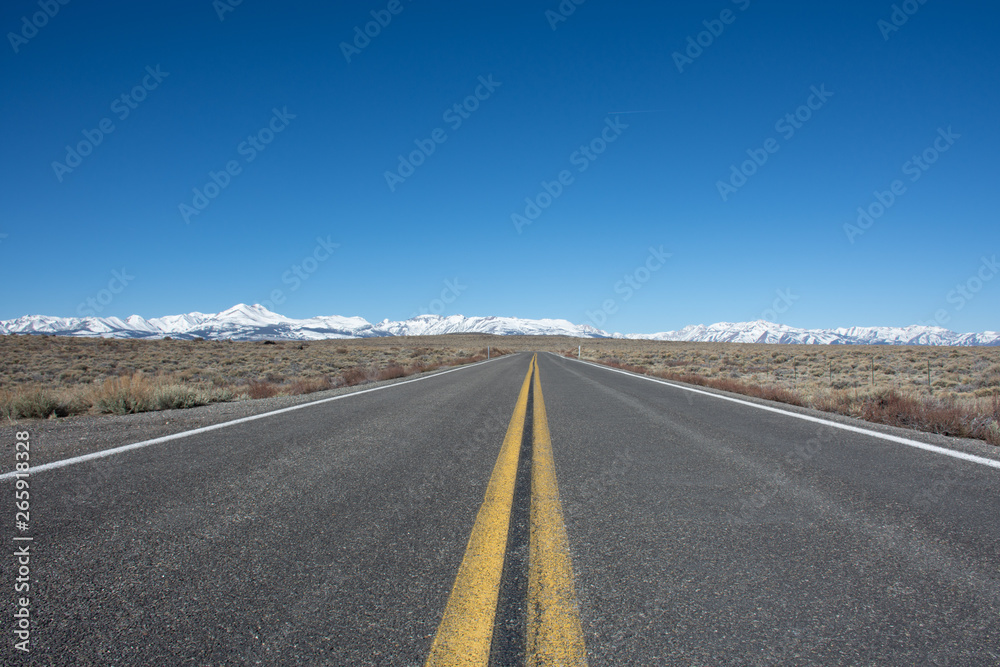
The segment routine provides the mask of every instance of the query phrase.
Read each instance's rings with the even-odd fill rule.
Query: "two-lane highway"
[[[563,553],[582,639],[590,665],[996,665],[1000,656],[1000,469],[966,460],[541,353],[533,376],[531,355],[521,354],[99,459],[32,473],[31,654],[15,653],[10,629],[0,650],[5,664],[423,664],[431,655],[475,532],[522,407],[521,442],[511,502],[511,531],[535,540],[549,525],[565,545],[503,553],[505,563],[551,563]],[[13,480],[4,479],[0,539],[10,548],[14,535]],[[524,629],[538,627],[537,616],[569,598],[559,593],[532,612],[524,592]],[[12,591],[14,558],[0,561],[7,590]],[[540,409],[548,433],[538,428]]]

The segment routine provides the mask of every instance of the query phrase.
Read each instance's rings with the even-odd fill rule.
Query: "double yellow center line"
[[[585,649],[574,588],[571,560],[556,479],[551,442],[543,399],[536,355],[532,358],[487,489],[426,665],[488,665],[508,539],[518,467],[530,393],[532,397],[532,444],[528,584],[526,605],[527,633],[524,641],[528,665],[586,665]]]

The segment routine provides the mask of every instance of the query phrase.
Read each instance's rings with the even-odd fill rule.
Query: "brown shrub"
[[[973,406],[958,403],[953,397],[931,398],[920,398],[902,395],[894,390],[883,390],[874,395],[859,398],[851,411],[867,421],[908,428],[949,436],[976,438],[995,444],[1000,444],[1000,430],[994,425],[1000,422],[1000,398],[994,396],[991,403],[984,406],[978,402]]]
[[[401,366],[394,363],[382,369],[377,373],[376,378],[378,381],[393,379],[404,377],[407,375],[406,370]]]
[[[279,393],[279,388],[270,382],[266,381],[250,380],[247,392],[250,399],[269,398],[275,396]]]
[[[342,382],[344,386],[352,386],[364,383],[370,381],[370,375],[369,370],[358,366],[343,370],[341,376]]]
[[[817,396],[812,401],[813,407],[822,411],[841,414],[850,414],[850,410],[853,399],[849,393],[842,391],[836,391],[828,393],[824,393]]]
[[[472,356],[462,356],[448,360],[447,359],[446,365],[451,366],[464,365],[481,361],[486,359],[485,355],[481,356],[477,354]]]
[[[289,395],[299,395],[313,393],[326,390],[333,388],[333,383],[328,376],[322,376],[313,378],[297,379],[290,384],[287,391]]]
[[[646,366],[636,365],[625,363],[616,357],[604,358],[598,360],[598,362],[608,366],[639,374],[648,374],[648,369]]]
[[[696,385],[708,387],[759,398],[799,406],[804,406],[805,402],[803,398],[793,391],[779,386],[751,384],[730,378],[708,378],[695,374],[677,374],[667,371],[655,372],[656,376]]]

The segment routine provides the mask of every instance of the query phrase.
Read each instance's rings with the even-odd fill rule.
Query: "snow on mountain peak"
[[[435,335],[454,333],[479,333],[501,335],[559,335],[580,338],[614,338],[670,341],[807,344],[879,344],[989,346],[1000,345],[1000,332],[987,332],[959,334],[940,327],[916,325],[901,327],[856,327],[808,330],[760,320],[745,322],[721,322],[709,325],[689,325],[679,330],[649,334],[610,334],[589,324],[578,325],[563,319],[526,319],[514,317],[422,314],[400,321],[384,320],[374,325],[361,317],[321,316],[298,320],[275,313],[260,304],[249,305],[241,303],[217,314],[191,313],[146,319],[134,314],[127,318],[25,316],[0,322],[0,335],[16,333],[43,333],[75,336],[129,338],[197,338],[243,340],[307,340],[391,336]]]

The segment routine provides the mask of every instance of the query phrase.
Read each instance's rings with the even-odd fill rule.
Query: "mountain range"
[[[217,314],[192,313],[147,319],[134,315],[124,319],[113,317],[55,317],[35,315],[0,321],[0,334],[48,334],[72,336],[141,339],[160,339],[164,338],[226,340],[314,340],[394,336],[435,335],[454,333],[481,333],[501,335],[560,335],[581,338],[611,338],[671,341],[803,344],[864,344],[990,346],[1000,345],[1000,332],[958,333],[939,327],[916,325],[904,327],[858,327],[827,329],[802,329],[760,320],[748,322],[688,326],[678,331],[643,334],[610,333],[588,325],[578,325],[562,319],[529,319],[490,316],[468,317],[460,315],[422,315],[400,321],[386,320],[373,324],[360,317],[320,316],[307,319],[294,319],[272,312],[260,305],[239,304]]]

